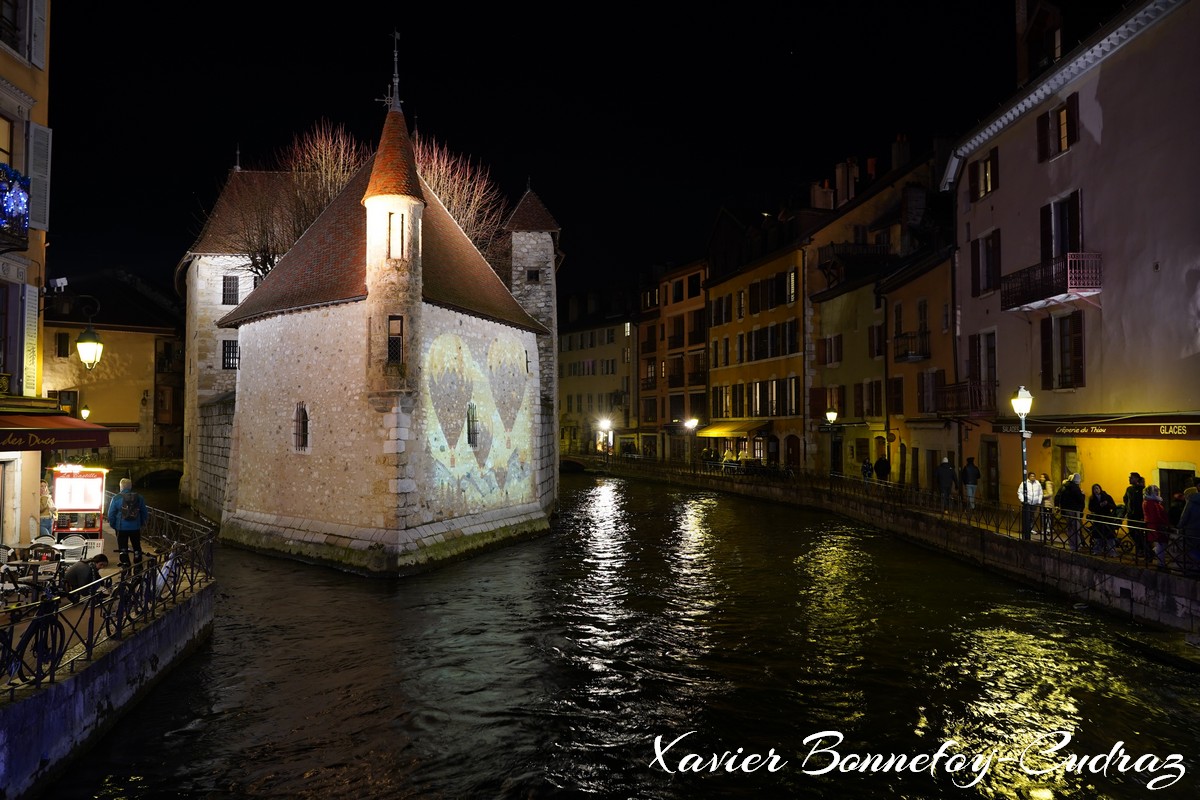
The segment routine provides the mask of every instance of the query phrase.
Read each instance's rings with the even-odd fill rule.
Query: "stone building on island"
[[[237,337],[236,395],[220,536],[242,545],[370,574],[403,574],[510,539],[546,531],[557,494],[555,271],[559,263],[558,226],[534,193],[527,191],[504,227],[512,243],[510,287],[496,273],[417,172],[411,141],[394,91],[376,153],[264,279],[238,306],[215,323]]]

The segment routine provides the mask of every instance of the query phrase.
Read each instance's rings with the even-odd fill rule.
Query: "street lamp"
[[[689,453],[689,461],[693,474],[695,471],[695,451],[694,447],[695,441],[695,432],[698,425],[698,419],[692,418],[685,421],[684,425],[690,434],[688,443]]]
[[[1021,487],[1025,484],[1027,477],[1027,440],[1030,435],[1025,426],[1026,418],[1031,409],[1033,396],[1022,384],[1011,399],[1012,406],[1020,421],[1022,464]],[[1032,517],[1032,511],[1029,507],[1029,498],[1023,495],[1022,505],[1023,527],[1023,538],[1029,539],[1031,533]]]
[[[612,438],[611,421],[607,418],[599,420],[599,427],[602,433],[605,449],[605,460],[607,464],[611,454],[611,444]]]
[[[832,477],[834,469],[834,458],[835,434],[832,427],[835,423],[839,412],[834,408],[830,407],[824,414],[830,427],[829,465],[829,472],[832,482]]]
[[[93,369],[100,360],[104,347],[103,343],[95,329],[90,323],[76,340],[76,347],[81,361],[87,370]]]
[[[90,415],[90,411],[89,407],[85,404],[80,411],[80,415],[82,419],[86,421]]]

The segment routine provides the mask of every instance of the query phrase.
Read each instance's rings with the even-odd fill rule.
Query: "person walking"
[[[1092,553],[1110,556],[1116,555],[1116,526],[1118,519],[1116,503],[1112,496],[1103,490],[1100,484],[1096,483],[1092,486],[1087,508],[1092,532]]]
[[[959,486],[959,480],[955,470],[945,456],[935,472],[935,480],[941,494],[943,510],[943,514],[948,514],[950,509],[950,498],[952,490],[957,490]]]
[[[872,466],[870,459],[866,457],[864,457],[861,467],[861,472],[864,485],[869,484],[873,473]]]
[[[1146,541],[1148,546],[1153,547],[1154,557],[1157,561],[1158,570],[1166,570],[1166,550],[1168,539],[1169,524],[1166,509],[1163,503],[1158,485],[1151,485],[1144,491],[1143,508],[1143,516],[1146,527]],[[1148,558],[1146,563],[1150,563],[1152,559]]]
[[[1040,511],[1043,499],[1042,492],[1042,486],[1034,472],[1029,471],[1026,479],[1020,486],[1018,490],[1018,496],[1022,509],[1022,530],[1021,539],[1030,540],[1035,517]]]
[[[890,462],[885,455],[881,455],[874,464],[874,472],[876,477],[879,482],[888,482],[890,474]]]
[[[132,491],[132,481],[128,478],[122,478],[119,485],[121,490],[113,498],[108,509],[107,518],[110,525],[117,534],[119,561],[121,568],[130,568],[130,547],[132,546],[133,560],[135,564],[140,564],[143,556],[141,545],[141,531],[148,518],[148,511],[143,496]]]
[[[1081,539],[1081,520],[1086,501],[1081,488],[1081,477],[1080,473],[1074,473],[1069,481],[1064,482],[1058,501],[1059,508],[1066,520],[1068,546],[1074,553],[1080,549]]]
[[[1185,573],[1194,577],[1200,575],[1200,492],[1193,491],[1189,493],[1185,492],[1185,504],[1179,520],[1178,529],[1182,537],[1186,555],[1184,565]]]
[[[1146,539],[1146,531],[1144,525],[1144,513],[1143,506],[1145,482],[1138,472],[1131,472],[1129,478],[1129,484],[1123,496],[1123,502],[1125,513],[1126,529],[1135,546],[1135,558],[1141,563],[1149,560],[1150,554]]]
[[[981,478],[981,471],[975,463],[975,458],[973,456],[966,458],[966,462],[961,471],[960,479],[966,495],[966,499],[970,510],[974,510],[975,506],[975,497],[978,483]]]

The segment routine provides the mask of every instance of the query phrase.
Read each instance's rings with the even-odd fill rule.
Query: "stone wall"
[[[197,512],[211,520],[220,520],[226,493],[226,477],[228,472],[235,403],[232,393],[205,404],[199,409],[197,430],[193,440],[196,451],[193,470],[194,493],[191,499],[191,506]]]
[[[0,699],[0,798],[33,797],[61,775],[70,762],[104,734],[126,710],[132,707],[174,666],[211,635],[217,585],[212,582],[124,640],[107,642],[91,661],[73,673],[61,674],[54,683],[18,690],[14,700]]]

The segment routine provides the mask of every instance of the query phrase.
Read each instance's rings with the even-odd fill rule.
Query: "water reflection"
[[[806,736],[839,730],[842,753],[930,754],[947,741],[972,754],[1005,750],[1050,730],[1069,731],[1073,753],[1106,753],[1119,740],[1138,753],[1184,753],[1187,779],[1153,797],[1194,796],[1200,764],[1200,696],[1195,673],[1151,660],[1120,642],[1136,630],[829,514],[612,478],[565,476],[560,514],[550,535],[400,581],[375,581],[226,548],[217,549],[220,592],[213,642],[171,675],[47,796],[58,798],[464,798],[658,798],[799,796],[819,798],[1145,798],[1148,775],[1027,775],[1010,763],[996,764],[975,788],[959,788],[950,773],[805,772]],[[682,737],[675,755],[777,752],[789,764],[779,771],[670,774],[654,764],[654,740]]]

